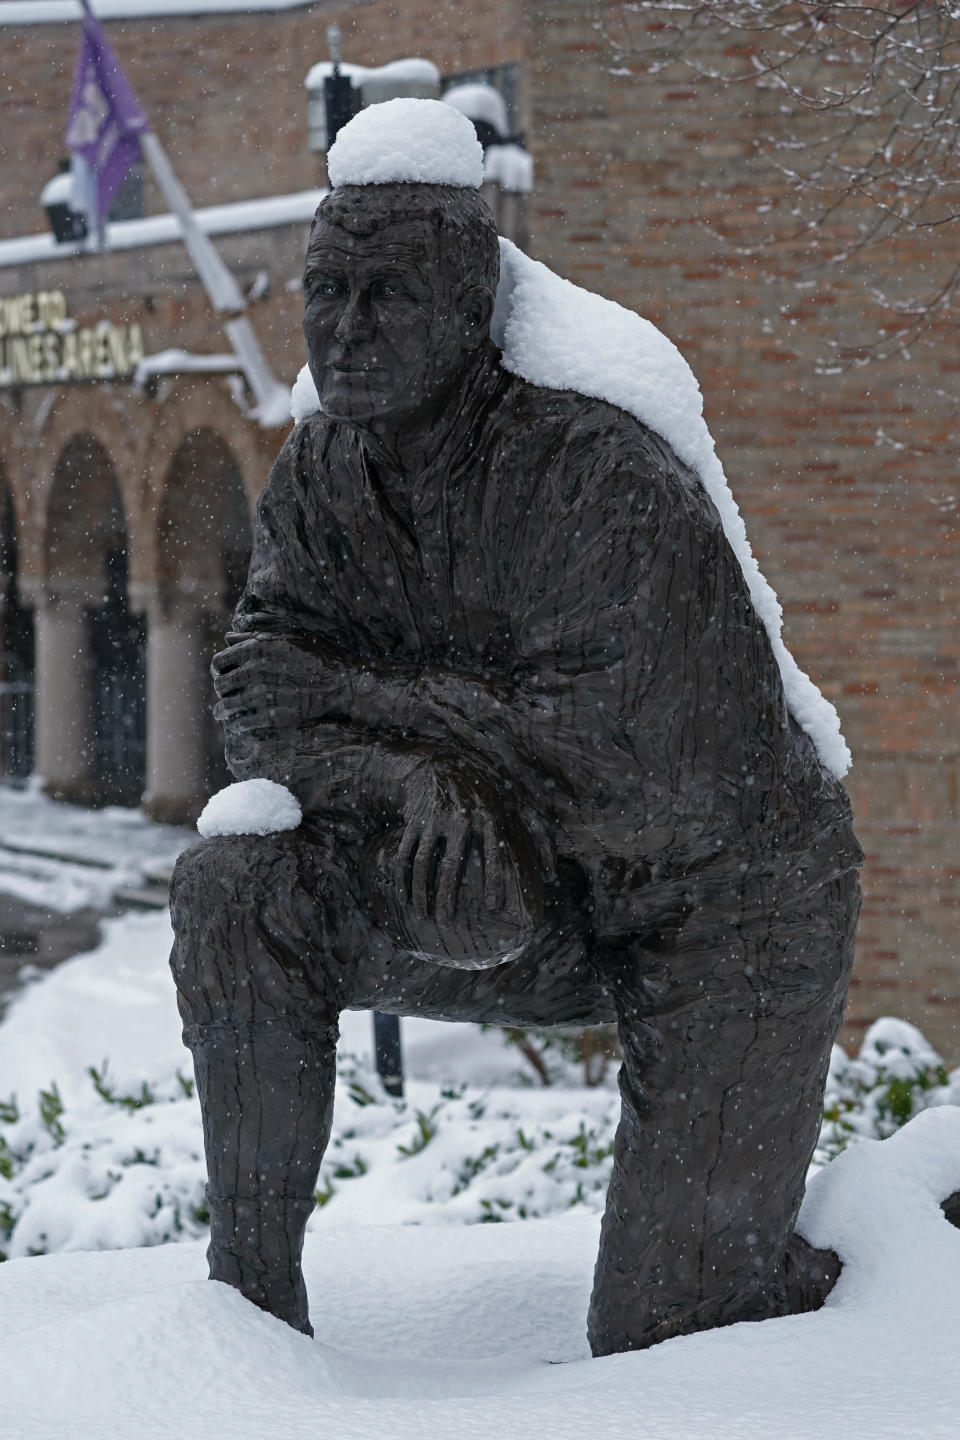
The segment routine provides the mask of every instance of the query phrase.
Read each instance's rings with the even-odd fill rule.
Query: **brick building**
[[[838,707],[856,760],[849,782],[866,852],[865,902],[846,1038],[882,1012],[914,1019],[951,1060],[959,1061],[960,770],[957,481],[954,425],[958,361],[945,320],[909,358],[820,375],[807,354],[821,316],[842,316],[849,334],[876,329],[871,275],[849,266],[800,289],[800,250],[740,253],[765,225],[756,137],[777,123],[777,96],[758,88],[731,93],[645,68],[641,48],[626,59],[610,37],[621,8],[607,0],[499,0],[474,15],[451,3],[296,3],[292,0],[99,0],[109,37],[219,250],[252,298],[249,312],[275,374],[289,383],[302,362],[297,288],[308,221],[323,180],[322,158],[308,149],[305,74],[326,53],[325,26],[340,24],[346,59],[375,67],[409,54],[432,60],[445,82],[483,76],[501,89],[536,161],[528,248],[559,272],[646,314],[678,343],[701,380],[709,422],[762,567],[784,603],[786,642]],[[145,801],[159,815],[188,814],[219,776],[205,667],[242,575],[253,502],[284,432],[259,426],[226,359],[223,334],[148,177],[142,219],[116,225],[111,254],[85,254],[45,238],[39,196],[60,155],[78,31],[71,0],[18,0],[0,6],[4,74],[0,321],[18,323],[13,297],[63,295],[66,317],[91,336],[68,382],[8,383],[0,391],[0,523],[4,562],[5,696],[10,732],[35,686],[34,762],[55,794]],[[203,373],[169,357],[140,390],[110,360],[140,353],[214,356]],[[906,263],[922,267],[942,237],[916,241]],[[29,723],[14,738],[20,768],[30,763]],[[84,384],[83,365],[102,377]]]

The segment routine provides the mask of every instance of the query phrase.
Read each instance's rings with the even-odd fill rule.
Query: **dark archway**
[[[128,599],[128,541],[121,494],[109,455],[92,435],[80,434],[67,443],[56,466],[49,504],[45,539],[48,589],[62,597],[59,603],[83,608],[85,623],[86,654],[76,656],[78,664],[86,666],[90,709],[90,783],[95,803],[138,805],[145,785],[145,621],[131,612]]]
[[[220,531],[220,560],[223,579],[221,616],[215,621],[211,647],[215,650],[222,648],[225,630],[224,620],[228,623],[244,589],[251,555],[252,531],[250,512],[239,473],[235,471],[226,479],[224,511]],[[231,782],[231,777],[225,763],[222,727],[215,723],[211,725],[210,746],[210,782],[212,792]]]
[[[17,587],[18,567],[18,551],[16,517],[11,494],[4,480],[0,464],[0,777],[24,778],[30,774],[33,764],[34,634],[31,612],[20,605]]]
[[[211,717],[214,695],[208,672],[209,660],[223,642],[223,636],[247,575],[252,535],[251,518],[239,467],[228,445],[214,429],[201,428],[186,435],[173,456],[158,515],[157,558],[158,596],[168,629],[151,652],[169,677],[179,675],[195,710],[188,718],[200,742],[200,751],[183,770],[193,776],[191,783],[204,797],[230,780],[223,758],[223,736]],[[151,740],[150,809],[159,816],[172,819],[178,806],[188,814],[195,795],[167,796],[171,781],[171,755]],[[151,722],[170,725],[169,744],[189,745],[184,715],[159,701],[151,707]],[[182,648],[182,663],[170,650],[174,645]],[[158,674],[150,684],[163,683]]]

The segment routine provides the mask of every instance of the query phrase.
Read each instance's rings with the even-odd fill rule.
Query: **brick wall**
[[[491,0],[474,13],[456,4],[362,2],[321,3],[272,14],[247,13],[115,21],[105,25],[107,35],[196,206],[307,189],[322,178],[322,161],[307,149],[305,75],[314,62],[328,58],[326,27],[336,22],[342,29],[344,58],[372,66],[410,54],[432,59],[445,74],[522,59],[526,27],[518,0]],[[4,50],[4,85],[0,89],[0,124],[4,138],[5,234],[29,233],[43,224],[38,195],[62,154],[79,25],[55,24],[0,29]],[[148,182],[147,211],[165,208]]]
[[[688,75],[645,73],[641,33],[633,31],[634,53],[624,58],[610,41],[624,37],[617,5],[565,0],[531,4],[530,84],[537,185],[531,220],[534,252],[560,272],[646,313],[677,342],[702,382],[705,412],[763,570],[784,602],[786,642],[838,707],[856,761],[848,783],[867,860],[857,962],[844,1039],[850,1045],[877,1014],[896,1013],[918,1023],[953,1062],[960,1061],[960,815],[958,811],[960,636],[960,505],[957,471],[955,322],[929,334],[907,361],[886,361],[828,376],[815,372],[821,316],[841,316],[846,337],[871,336],[882,318],[869,294],[872,285],[895,288],[898,266],[919,275],[934,262],[944,234],[825,273],[809,270],[810,254],[794,245],[754,257],[736,252],[767,223],[760,209],[770,178],[755,143],[778,124],[778,97],[770,91],[692,84]]]

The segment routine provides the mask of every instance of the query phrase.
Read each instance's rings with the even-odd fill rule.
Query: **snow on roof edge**
[[[190,15],[270,12],[282,12],[315,4],[317,0],[97,0],[94,7],[98,20],[175,18]],[[0,7],[0,26],[26,26],[80,21],[82,12],[79,0],[9,0]]]
[[[341,63],[339,71],[349,79],[356,88],[371,80],[403,79],[414,82],[439,84],[440,72],[434,63],[420,57],[403,57],[378,67],[370,67],[348,62]],[[320,61],[311,66],[304,83],[308,90],[321,88],[324,80],[333,74],[333,61]]]
[[[200,228],[207,235],[223,235],[276,227],[309,221],[327,190],[318,189],[203,208],[193,212]],[[166,213],[135,220],[115,222],[106,227],[109,250],[127,250],[177,242],[181,236],[179,223],[173,214]],[[0,240],[0,268],[30,263],[69,258],[81,258],[99,253],[79,244],[57,243],[49,231],[33,235]]]

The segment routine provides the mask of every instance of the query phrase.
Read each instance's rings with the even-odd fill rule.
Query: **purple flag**
[[[119,65],[102,29],[89,7],[89,0],[81,0],[84,9],[83,26],[76,69],[66,141],[75,159],[81,161],[91,180],[84,205],[91,234],[105,221],[113,198],[140,153],[138,138],[149,126],[130,84]]]

